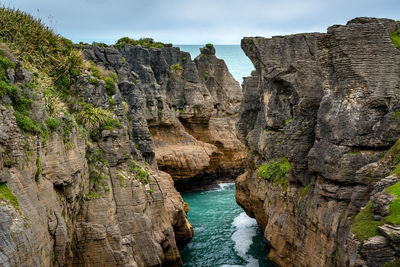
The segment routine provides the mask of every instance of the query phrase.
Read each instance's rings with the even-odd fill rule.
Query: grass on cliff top
[[[50,74],[54,78],[58,81],[64,78],[69,78],[77,75],[82,64],[82,58],[78,51],[74,47],[73,42],[54,33],[52,29],[42,24],[41,20],[19,10],[1,7],[0,10],[0,42],[6,44],[13,54],[17,56],[19,60],[28,65],[31,65]]]
[[[165,45],[161,42],[156,42],[151,38],[141,38],[138,40],[132,39],[128,37],[123,37],[118,40],[114,46],[117,48],[121,47],[127,44],[130,44],[134,46],[141,46],[149,48],[163,48],[164,46]]]
[[[395,196],[397,198],[390,204],[389,208],[390,214],[382,219],[381,221],[375,221],[372,217],[372,204],[371,200],[352,220],[351,230],[355,235],[357,239],[361,242],[369,238],[380,234],[377,227],[387,223],[400,225],[400,182],[387,188],[386,191]]]
[[[277,185],[278,184],[282,185],[282,190],[286,191],[288,186],[288,182],[286,178],[285,179],[286,173],[290,170],[291,166],[290,163],[287,159],[286,157],[283,157],[278,160],[275,161],[273,160],[267,163],[260,165],[256,173],[259,178],[270,181]]]
[[[392,41],[392,42],[396,48],[400,50],[400,30],[396,30],[398,31],[391,32],[390,36]]]

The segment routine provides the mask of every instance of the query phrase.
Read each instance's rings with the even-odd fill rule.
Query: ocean
[[[217,189],[191,193],[186,193],[182,194],[184,201],[189,204],[188,218],[194,229],[194,237],[181,253],[183,261],[185,267],[237,267],[241,266],[250,267],[268,267],[275,266],[267,259],[268,251],[268,245],[258,227],[255,219],[248,217],[242,209],[236,203],[234,194],[235,186],[233,183],[221,183]]]
[[[248,217],[242,209],[236,203],[234,194],[235,186],[233,183],[224,183],[219,185],[218,189],[182,194],[185,202],[189,203],[190,211],[188,215],[189,220],[194,228],[194,237],[181,253],[184,265],[184,267],[236,267],[240,266],[253,267],[267,267],[274,266],[267,258],[268,252],[267,243],[258,227],[255,219]],[[241,85],[244,77],[250,76],[250,74],[254,68],[253,64],[244,53],[239,45],[215,45],[216,52],[216,56],[224,60],[233,76]],[[177,45],[183,51],[190,52],[192,60],[200,54],[200,48],[205,45]]]

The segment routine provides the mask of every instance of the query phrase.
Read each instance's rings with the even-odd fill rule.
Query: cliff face
[[[34,73],[25,70],[4,45],[0,45],[0,226],[0,266],[178,266],[182,264],[179,252],[192,238],[194,231],[187,220],[184,202],[174,186],[174,182],[184,190],[198,188],[224,175],[231,178],[243,170],[246,149],[235,134],[235,121],[242,95],[240,86],[232,77],[223,60],[216,59],[214,47],[206,47],[196,60],[192,61],[189,54],[171,46],[151,49],[127,44],[117,48],[83,45],[75,48],[70,42],[58,44],[58,37],[53,38],[66,57],[62,64],[57,61],[55,72],[71,66],[56,79],[54,73],[42,72],[33,66]],[[88,60],[80,63],[82,55]],[[49,87],[53,83],[56,88]]]
[[[399,24],[391,20],[367,18],[356,18],[344,26],[336,25],[328,28],[327,34],[314,33],[270,38],[243,38],[241,46],[256,68],[252,76],[245,79],[243,85],[244,98],[240,110],[240,119],[237,125],[239,133],[251,151],[249,171],[238,179],[236,197],[238,202],[258,223],[272,247],[269,257],[281,266],[378,266],[384,262],[394,260],[396,243],[380,236],[376,228],[368,229],[360,225],[382,225],[389,220],[386,214],[379,217],[376,210],[366,216],[363,221],[360,216],[367,210],[359,210],[368,203],[378,206],[387,206],[394,199],[385,202],[378,194],[386,194],[385,188],[396,183],[398,179],[396,175],[389,176],[396,167],[396,146],[392,147],[400,135],[400,123],[398,119],[400,84],[400,53],[392,44],[388,33],[400,29]],[[373,238],[384,238],[378,242]]]
[[[129,45],[117,49],[86,46],[82,49],[86,58],[117,73],[120,80],[118,84],[124,99],[131,108],[130,119],[138,125],[132,128],[132,137],[149,163],[156,162],[160,169],[170,174],[174,180],[177,188],[181,190],[193,190],[224,176],[231,178],[243,171],[246,153],[243,145],[235,134],[235,121],[242,95],[240,87],[229,72],[224,61],[215,57],[215,50],[212,46],[203,48],[200,56],[192,61],[189,53],[180,51],[177,47],[166,47],[159,49],[150,49]]]
[[[63,99],[54,91],[37,88],[31,83],[32,73],[25,71],[7,50],[1,49],[0,78],[1,82],[0,117],[0,243],[0,266],[162,266],[180,266],[181,262],[178,248],[183,246],[192,238],[193,230],[187,220],[183,200],[174,187],[171,176],[157,169],[156,164],[150,165],[155,150],[145,142],[151,139],[145,120],[136,119],[141,109],[123,102],[124,95],[134,97],[135,92],[126,92],[125,81],[118,86],[112,82],[107,83],[93,76],[92,72],[84,72],[77,76],[71,89]],[[29,115],[21,118],[18,112],[29,107]],[[93,74],[100,70],[92,65]],[[140,145],[134,145],[137,139]],[[111,87],[114,91],[109,93]]]

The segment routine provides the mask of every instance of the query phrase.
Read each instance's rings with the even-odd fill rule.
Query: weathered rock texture
[[[203,48],[201,55],[192,61],[189,53],[180,51],[178,47],[169,47],[151,49],[130,45],[126,45],[118,49],[84,46],[84,54],[86,58],[107,69],[115,71],[119,77],[119,86],[123,98],[130,107],[130,119],[133,125],[132,137],[139,149],[150,164],[155,159],[160,169],[170,174],[174,180],[177,188],[183,190],[192,190],[214,181],[219,177],[233,178],[243,171],[246,152],[244,145],[240,142],[235,132],[235,121],[242,95],[240,87],[229,72],[224,61],[216,58],[214,48]]]
[[[107,96],[104,81],[90,82],[90,74],[82,74],[78,78],[66,101],[70,107],[58,102],[60,126],[52,132],[48,138],[23,132],[17,125],[10,99],[6,96],[0,100],[0,186],[6,186],[18,200],[19,204],[14,206],[4,197],[0,198],[0,266],[178,266],[182,264],[178,248],[184,246],[192,237],[193,231],[187,220],[182,198],[174,187],[171,176],[157,169],[156,164],[148,165],[155,156],[146,120],[141,116],[144,93],[128,80],[121,81],[112,99]],[[121,123],[118,127],[88,134],[74,119],[73,111],[79,104],[79,100],[107,110]],[[42,93],[38,93],[33,104],[31,116],[41,122],[48,117],[47,98]],[[29,81],[30,73],[23,71],[17,61],[16,68],[8,70],[8,79],[20,89]],[[123,103],[123,97],[131,99],[130,106]],[[156,101],[157,96],[149,96],[148,100]]]
[[[240,110],[240,119],[237,125],[239,134],[251,151],[249,171],[237,180],[236,200],[249,214],[257,219],[259,226],[272,247],[269,258],[281,266],[371,266],[393,259],[395,253],[387,240],[371,240],[363,249],[373,253],[360,253],[360,244],[350,231],[351,219],[369,200],[371,196],[397,181],[396,177],[391,183],[383,185],[376,191],[372,192],[378,181],[388,176],[395,167],[392,152],[384,155],[400,136],[400,121],[397,114],[400,107],[400,53],[391,42],[388,31],[399,29],[400,25],[392,20],[368,18],[357,18],[342,26],[336,25],[329,28],[326,34],[314,33],[269,38],[244,38],[241,45],[246,54],[252,61],[256,69],[243,83],[244,98]],[[290,168],[285,177],[288,183],[265,180],[257,177],[257,169],[262,164],[275,162],[284,157],[290,162]],[[376,203],[375,208],[381,213],[386,213],[387,196]]]

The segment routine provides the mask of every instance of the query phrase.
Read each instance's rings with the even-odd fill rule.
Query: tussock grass
[[[20,10],[0,7],[0,42],[6,45],[11,52],[20,60],[25,68],[32,71],[36,71],[41,73],[36,73],[37,76],[50,76],[52,80],[52,85],[54,85],[65,95],[71,84],[71,78],[75,77],[80,74],[83,66],[82,54],[76,49],[71,41],[56,34],[48,27],[42,24],[41,20],[34,17]]]

